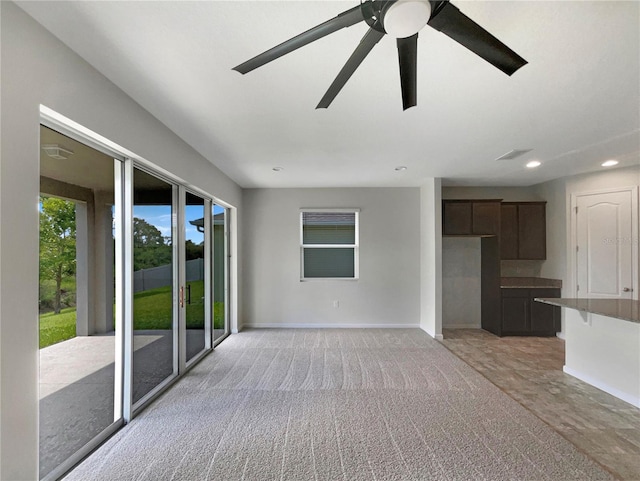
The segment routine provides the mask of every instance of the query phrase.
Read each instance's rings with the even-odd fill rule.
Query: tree
[[[140,218],[134,217],[133,222],[133,243],[134,247],[156,247],[165,245],[165,240],[160,230],[156,227],[145,220]]]
[[[164,237],[159,229],[145,220],[134,216],[133,223],[134,271],[156,267],[172,263],[172,250],[170,241],[170,237]]]
[[[40,225],[40,250],[39,259],[41,280],[55,280],[54,310],[57,315],[61,309],[61,285],[64,277],[75,275],[76,267],[76,234],[75,203],[52,197],[41,196]]]
[[[201,244],[196,244],[189,239],[187,239],[185,243],[185,252],[186,260],[190,260],[195,259],[204,258],[204,240]]]

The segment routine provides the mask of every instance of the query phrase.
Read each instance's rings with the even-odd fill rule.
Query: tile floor
[[[614,397],[562,372],[564,361],[564,341],[558,338],[512,337],[501,338],[480,329],[443,329],[443,344],[501,389],[528,409],[621,480],[640,480],[640,409]]]

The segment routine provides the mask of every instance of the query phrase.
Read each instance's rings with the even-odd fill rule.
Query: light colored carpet
[[[128,426],[121,430],[68,476],[68,480],[345,480],[602,480],[613,478],[525,409],[420,330],[337,329],[273,330],[248,330],[227,339],[183,379]]]

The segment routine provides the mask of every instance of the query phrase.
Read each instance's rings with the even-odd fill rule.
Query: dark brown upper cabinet
[[[443,235],[493,235],[500,236],[500,205],[501,201],[499,199],[477,200],[443,200]]]
[[[503,202],[501,206],[501,260],[546,260],[546,202]]]
[[[472,232],[472,205],[470,201],[443,200],[443,235],[470,235]]]
[[[478,235],[496,235],[499,239],[501,231],[501,200],[490,200],[486,201],[472,201],[472,233]]]

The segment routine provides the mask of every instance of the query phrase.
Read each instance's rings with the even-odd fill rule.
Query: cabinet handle
[[[632,292],[633,290],[633,289],[628,287],[624,287],[622,290],[624,291],[622,292]]]

